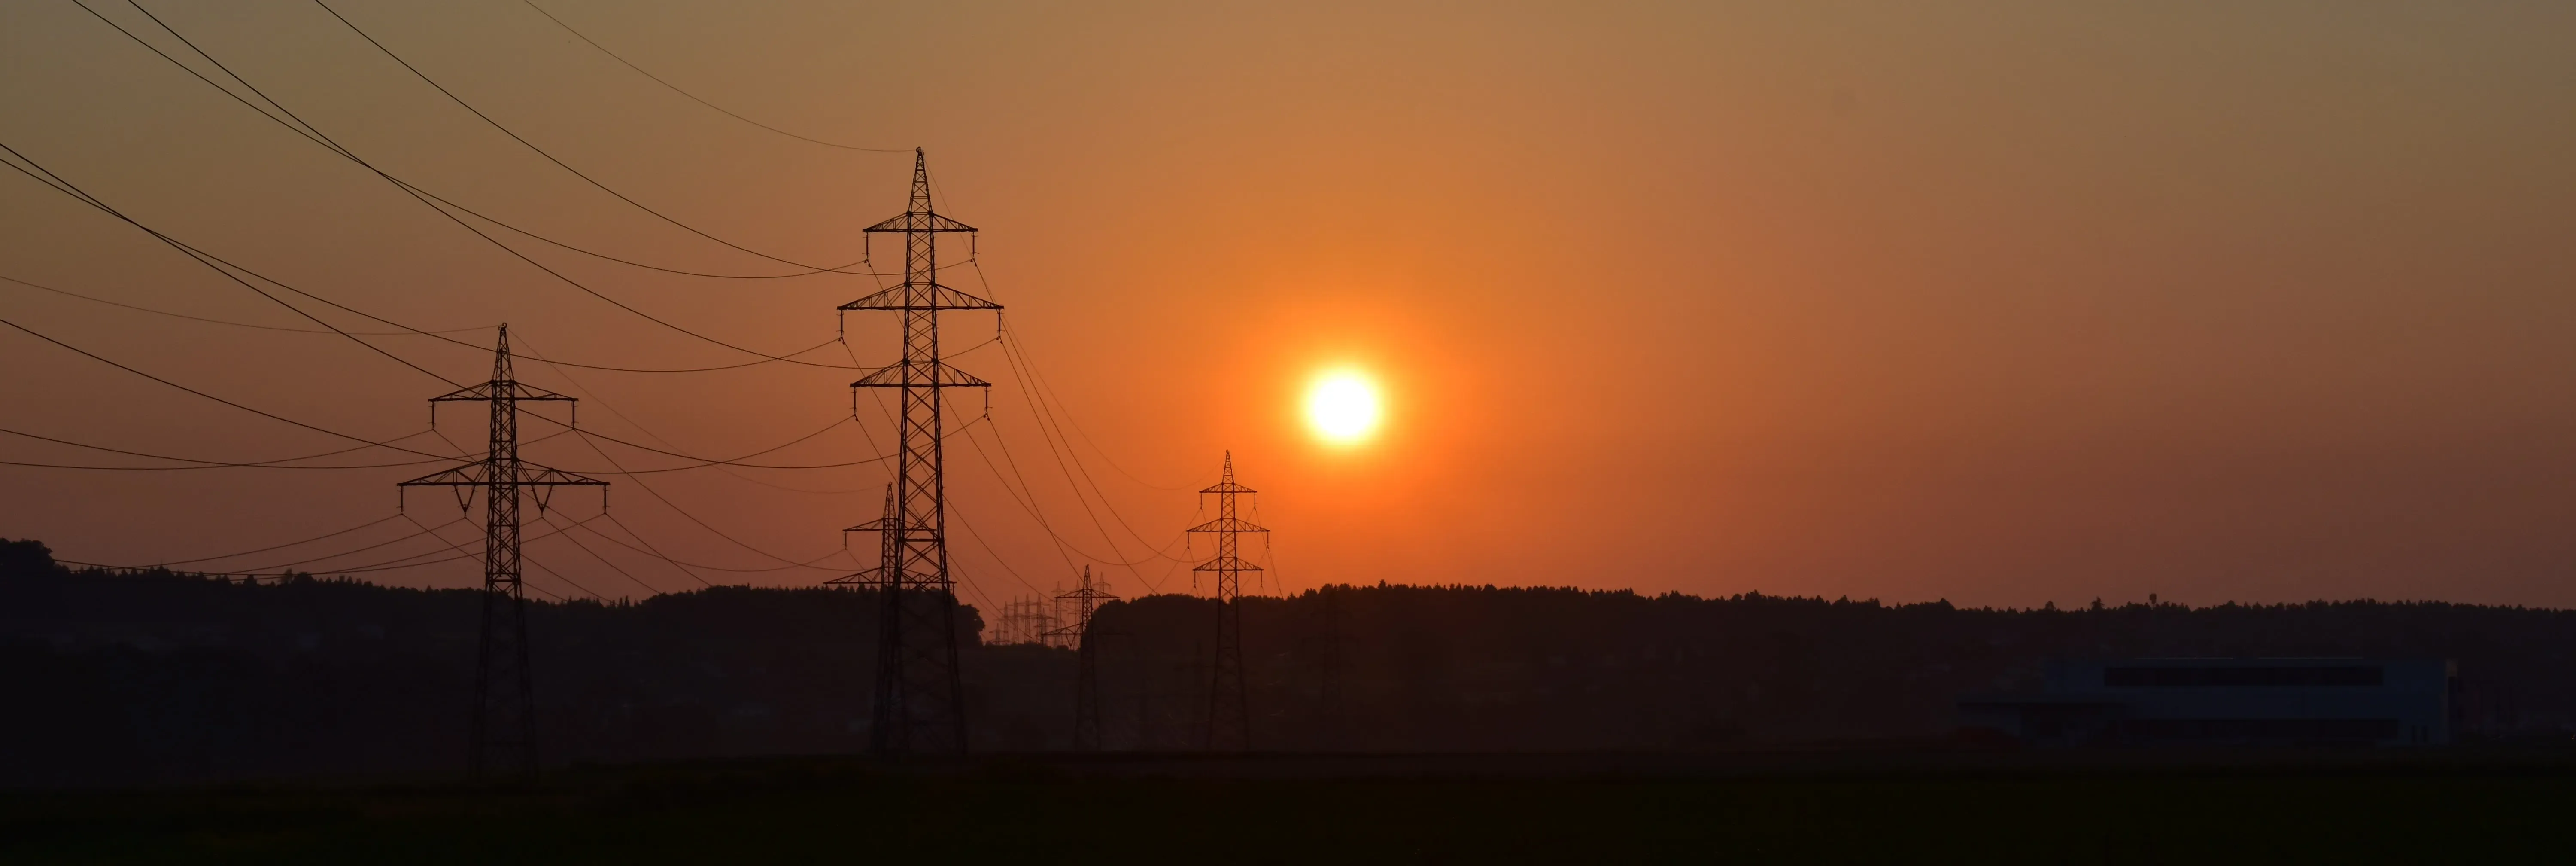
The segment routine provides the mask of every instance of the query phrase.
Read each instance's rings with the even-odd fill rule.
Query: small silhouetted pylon
[[[523,586],[520,505],[522,488],[532,488],[541,514],[547,506],[549,489],[565,485],[606,486],[606,482],[527,463],[520,458],[517,428],[519,402],[575,402],[573,398],[521,384],[514,380],[506,324],[500,326],[491,381],[432,398],[433,423],[438,402],[483,401],[490,405],[490,443],[482,461],[398,483],[400,488],[445,486],[458,489],[461,505],[465,487],[485,490],[486,534],[483,555],[485,568],[477,671],[469,741],[469,772],[478,778],[496,770],[533,775],[539,765],[534,739],[534,702]]]
[[[1059,627],[1046,633],[1051,638],[1070,641],[1077,654],[1076,708],[1073,747],[1082,751],[1099,751],[1102,747],[1098,674],[1098,638],[1102,636],[1095,625],[1095,614],[1102,603],[1118,600],[1116,596],[1106,591],[1104,583],[1096,582],[1087,564],[1082,571],[1076,590],[1057,595]]]
[[[864,232],[902,234],[905,247],[905,281],[839,307],[840,311],[873,310],[897,312],[902,318],[902,358],[851,383],[853,388],[894,388],[898,395],[899,441],[889,515],[862,526],[884,534],[884,556],[878,566],[836,582],[862,584],[880,592],[879,656],[875,681],[871,751],[881,756],[915,753],[963,754],[967,748],[965,710],[958,662],[957,603],[945,541],[943,395],[947,388],[987,388],[990,384],[944,363],[940,355],[939,313],[951,310],[1000,310],[1000,305],[937,283],[937,235],[976,231],[973,227],[934,212],[924,156],[918,148],[907,212],[866,228]]]
[[[1019,597],[1004,603],[994,625],[991,645],[1039,644],[1053,646],[1058,644],[1058,616],[1050,610],[1049,601],[1036,597]]]
[[[1220,482],[1201,491],[1203,504],[1205,495],[1217,496],[1217,518],[1190,528],[1187,532],[1213,534],[1216,539],[1215,555],[1194,570],[1213,573],[1217,615],[1214,662],[1209,669],[1209,710],[1201,747],[1211,751],[1222,750],[1248,751],[1250,747],[1249,714],[1241,645],[1241,578],[1245,572],[1259,573],[1262,569],[1240,557],[1239,534],[1269,531],[1239,518],[1237,496],[1258,493],[1236,482],[1229,450],[1225,457]]]

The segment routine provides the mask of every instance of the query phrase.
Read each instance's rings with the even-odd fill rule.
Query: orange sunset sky
[[[1043,436],[1024,374],[993,344],[953,359],[994,383],[990,418],[948,450],[955,558],[978,605],[1064,585],[1088,561],[1121,593],[1192,590],[1179,535],[1228,448],[1274,534],[1268,593],[1338,582],[1534,584],[2014,605],[2376,597],[2576,605],[2576,51],[2576,5],[2539,3],[939,4],[541,0],[543,8],[655,75],[740,115],[807,136],[903,153],[839,150],[756,128],[658,86],[514,0],[330,5],[490,117],[626,196],[726,240],[801,263],[860,259],[860,228],[903,210],[912,146],[926,147],[942,210],[983,230],[943,281],[992,296],[1067,420],[1062,438]],[[0,4],[0,141],[152,228],[337,303],[486,346],[498,321],[531,353],[607,366],[701,367],[750,359],[620,310],[511,257],[357,166],[269,122],[68,2]],[[663,224],[543,160],[441,96],[311,2],[158,2],[143,7],[363,159],[441,196],[564,242],[676,269],[767,275],[789,269]],[[725,582],[806,586],[851,570],[839,530],[877,514],[884,466],[700,470],[614,478],[609,509],[671,559],[747,571],[685,570],[577,533],[529,543],[533,586],[631,596]],[[0,536],[42,538],[65,560],[150,565],[291,542],[392,515],[409,468],[116,472],[0,466]],[[172,381],[311,425],[441,450],[424,400],[451,387],[339,336],[210,325],[0,282],[0,318]],[[316,454],[348,443],[155,385],[12,329],[0,331],[0,428],[107,447],[228,462]],[[686,375],[560,370],[522,359],[527,382],[582,397],[581,425],[688,455],[738,456],[808,434],[851,412],[850,370],[768,364]],[[129,227],[15,172],[0,172],[0,276],[152,310],[295,329],[313,325]],[[728,342],[781,354],[833,340],[837,305],[875,289],[867,276],[718,280],[640,270],[496,231],[510,246],[626,305]],[[1346,446],[1320,441],[1301,415],[1306,386],[1331,369],[1365,370],[1384,400],[1376,435]],[[760,459],[807,466],[881,454],[890,428],[864,401],[860,421]],[[400,334],[362,339],[459,382],[484,378],[489,353]],[[882,365],[896,352],[891,318],[860,314],[817,361]],[[0,434],[0,461],[141,466],[163,463]],[[467,560],[369,575],[394,584],[468,586],[480,571]],[[609,467],[569,436],[528,446],[529,459],[578,471]],[[89,5],[185,60],[194,55],[122,1]],[[473,407],[442,410],[438,431],[474,449],[484,421]],[[397,520],[311,547],[326,554],[415,532]],[[433,550],[425,537],[317,564],[317,571]],[[992,337],[991,314],[951,314],[950,348]],[[414,493],[407,511],[435,527],[458,516],[442,493]],[[305,298],[283,295],[349,331],[387,329]],[[595,495],[568,491],[555,520],[595,514]],[[629,470],[686,462],[608,445]]]

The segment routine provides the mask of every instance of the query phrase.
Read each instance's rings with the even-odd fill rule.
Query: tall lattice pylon
[[[1241,578],[1245,572],[1259,573],[1262,568],[1240,557],[1239,535],[1243,533],[1265,533],[1269,530],[1239,518],[1237,495],[1252,495],[1258,492],[1236,482],[1230,452],[1226,453],[1220,483],[1201,491],[1203,506],[1207,495],[1215,494],[1218,506],[1216,519],[1191,527],[1187,532],[1214,534],[1216,543],[1215,555],[1194,570],[1212,573],[1218,610],[1214,662],[1210,669],[1209,710],[1202,745],[1207,750],[1249,751],[1251,745],[1249,715],[1241,643]]]
[[[899,395],[899,446],[889,514],[870,526],[884,535],[880,565],[845,579],[880,591],[879,655],[874,694],[871,751],[879,755],[961,753],[968,747],[958,656],[957,604],[946,545],[943,464],[943,392],[956,387],[985,388],[990,384],[945,364],[940,358],[939,313],[950,310],[1000,310],[1000,305],[937,283],[938,234],[976,231],[973,227],[934,212],[924,156],[918,148],[908,211],[864,230],[904,235],[905,280],[838,309],[898,311],[902,317],[902,359],[852,382],[852,388],[895,388]]]
[[[1099,689],[1097,667],[1100,634],[1095,628],[1094,617],[1101,604],[1119,599],[1105,590],[1105,582],[1096,582],[1086,564],[1075,589],[1056,596],[1060,626],[1046,633],[1055,645],[1069,645],[1077,651],[1076,707],[1073,746],[1077,751],[1099,751],[1102,747]]]
[[[521,384],[514,379],[506,323],[500,327],[491,379],[432,399],[433,424],[438,403],[480,401],[490,404],[490,443],[483,460],[399,483],[398,487],[448,487],[457,490],[461,507],[469,487],[485,491],[484,587],[475,693],[469,743],[469,772],[478,778],[497,770],[533,775],[539,766],[534,733],[534,700],[522,575],[521,497],[529,492],[543,514],[553,487],[570,485],[605,486],[607,482],[524,462],[519,456],[518,405],[523,402],[575,402],[573,398]]]

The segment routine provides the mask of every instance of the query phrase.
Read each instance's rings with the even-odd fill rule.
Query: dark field
[[[1220,761],[1179,758],[986,758],[963,764],[888,768],[846,758],[566,769],[518,790],[439,785],[319,785],[11,793],[0,799],[0,861],[42,863],[874,862],[884,855],[1095,862],[1599,862],[1603,861],[2096,862],[2566,862],[2569,815],[2576,815],[2576,765],[2558,754],[1903,754],[1895,755],[1267,757]]]

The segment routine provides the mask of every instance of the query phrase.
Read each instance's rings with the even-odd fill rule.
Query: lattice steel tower
[[[937,283],[937,234],[976,230],[933,211],[925,158],[918,147],[908,211],[867,228],[866,232],[904,235],[905,281],[843,306],[839,310],[888,310],[902,314],[902,359],[852,382],[852,388],[891,388],[899,391],[899,447],[889,515],[865,527],[885,534],[880,565],[845,579],[880,591],[880,643],[874,695],[871,749],[875,754],[963,753],[968,745],[958,664],[957,605],[946,546],[943,465],[943,391],[958,387],[988,388],[990,384],[947,365],[940,360],[939,313],[948,310],[1000,310],[1000,305]]]
[[[1210,671],[1210,704],[1202,747],[1211,751],[1222,749],[1248,751],[1250,747],[1248,703],[1244,679],[1241,642],[1240,578],[1244,572],[1260,572],[1262,568],[1241,558],[1238,539],[1240,533],[1267,533],[1267,529],[1240,519],[1236,495],[1258,493],[1254,490],[1236,483],[1229,450],[1225,457],[1220,483],[1200,491],[1203,505],[1207,494],[1217,495],[1218,518],[1190,528],[1191,533],[1213,533],[1216,537],[1215,556],[1194,570],[1214,573],[1218,610],[1215,659]]]
[[[1079,751],[1099,751],[1102,744],[1097,666],[1099,633],[1094,626],[1094,617],[1101,604],[1119,599],[1105,590],[1105,584],[1095,582],[1089,566],[1085,565],[1075,590],[1057,595],[1058,617],[1064,624],[1046,633],[1052,644],[1061,645],[1068,642],[1077,652],[1076,711],[1073,748]]]
[[[491,380],[431,399],[433,427],[438,403],[480,401],[490,405],[490,444],[482,461],[399,483],[398,488],[447,487],[456,489],[462,507],[466,488],[483,487],[487,511],[480,641],[469,749],[469,772],[479,777],[496,768],[534,775],[539,764],[534,741],[534,704],[523,588],[520,509],[522,489],[530,487],[541,515],[546,508],[552,487],[570,485],[606,486],[606,482],[524,462],[518,454],[518,404],[522,402],[575,402],[573,398],[525,385],[514,380],[506,324],[500,327]]]

